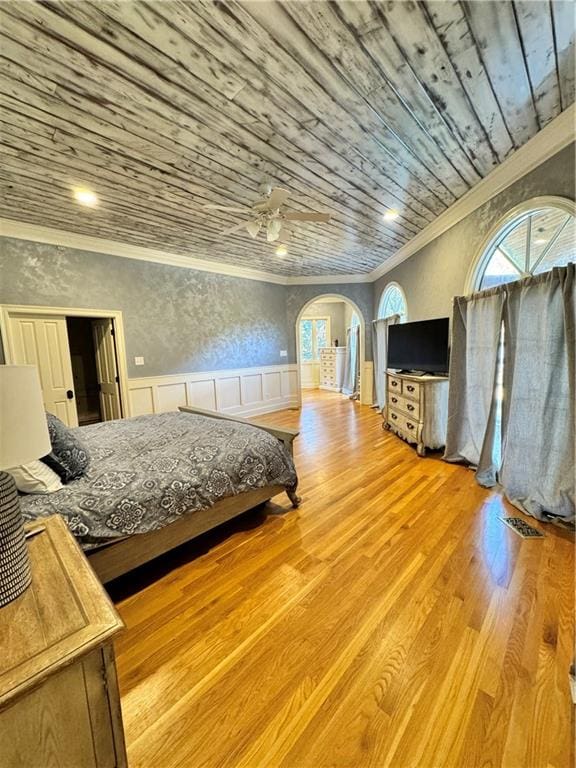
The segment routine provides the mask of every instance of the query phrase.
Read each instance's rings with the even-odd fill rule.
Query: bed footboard
[[[127,572],[233,518],[267,501],[286,490],[283,486],[268,486],[220,500],[210,508],[185,515],[180,519],[161,529],[142,534],[136,534],[123,539],[86,552],[89,561],[102,583],[108,582]]]
[[[299,430],[262,424],[237,416],[230,415],[215,411],[203,409],[193,406],[180,406],[179,410],[183,412],[200,415],[217,419],[231,421],[250,425],[256,427],[265,431],[282,441],[289,453],[293,456],[293,441],[299,434]]]

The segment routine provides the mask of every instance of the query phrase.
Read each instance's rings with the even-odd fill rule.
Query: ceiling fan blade
[[[278,208],[283,205],[286,201],[290,194],[288,190],[281,188],[274,188],[272,191],[268,200],[268,209],[274,209]]]
[[[267,199],[254,205],[252,209],[259,210],[275,210],[284,204],[289,195],[289,191],[282,188],[274,188]]]
[[[331,213],[305,212],[288,212],[282,215],[286,220],[297,221],[324,222],[328,222],[331,218]]]
[[[260,231],[261,227],[261,223],[258,221],[248,221],[243,225],[246,229],[252,238],[255,239],[258,235]]]
[[[246,227],[246,222],[242,222],[242,223],[235,225],[234,226],[227,229],[220,233],[221,237],[225,236],[240,230]]]
[[[267,241],[272,242],[276,241],[279,237],[282,226],[282,222],[280,218],[270,220],[267,226]]]
[[[219,210],[231,212],[248,213],[251,209],[247,207],[240,208],[236,207],[229,207],[213,204],[207,204],[202,206],[202,209],[209,210]]]

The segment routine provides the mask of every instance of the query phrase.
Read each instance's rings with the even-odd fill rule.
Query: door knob
[[[68,399],[72,399],[74,398],[74,394],[72,390],[67,390],[66,395]]]

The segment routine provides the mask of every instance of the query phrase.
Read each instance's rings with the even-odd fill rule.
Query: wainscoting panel
[[[246,405],[260,402],[264,399],[262,381],[262,374],[258,374],[248,375],[241,377],[242,397],[242,403]]]
[[[282,395],[282,379],[280,371],[271,372],[265,373],[263,377],[264,383],[264,395],[263,399],[267,401],[281,399]]]
[[[203,379],[205,380],[191,381],[187,381],[188,397],[188,404],[210,410],[217,410],[216,387],[216,379]]]
[[[301,365],[301,385],[303,389],[313,388],[314,389],[319,388],[320,382],[320,362],[303,362]]]
[[[292,397],[294,393],[298,394],[299,388],[299,382],[297,366],[294,366],[293,369],[281,371],[282,398]]]
[[[194,405],[202,408],[246,416],[256,415],[282,409],[298,407],[298,373],[296,364],[161,376],[129,379],[130,412],[133,416],[151,413],[159,413],[177,410],[179,405]]]
[[[150,386],[131,386],[132,382],[129,380],[130,414],[130,415],[135,416],[147,414],[155,412],[153,394],[153,388]]]
[[[241,388],[241,376],[227,376],[229,377],[217,379],[217,394],[218,410],[225,411],[229,411],[233,409],[238,408],[242,405]]]
[[[186,382],[179,383],[159,384],[156,389],[156,412],[161,413],[177,410],[180,405],[186,404]]]
[[[372,406],[373,402],[373,361],[365,361],[363,365],[363,375],[361,381],[361,397],[360,402],[363,404]]]

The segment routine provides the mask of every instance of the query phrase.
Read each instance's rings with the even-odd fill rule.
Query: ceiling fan
[[[242,229],[246,230],[253,239],[257,238],[260,232],[265,231],[267,242],[273,242],[288,233],[284,222],[328,222],[331,217],[331,213],[307,212],[282,212],[281,208],[285,203],[290,193],[282,188],[272,188],[268,185],[264,190],[265,198],[260,200],[250,207],[231,207],[212,204],[203,205],[203,209],[223,211],[237,213],[243,213],[249,216],[248,220],[222,231],[222,236],[226,236]]]

